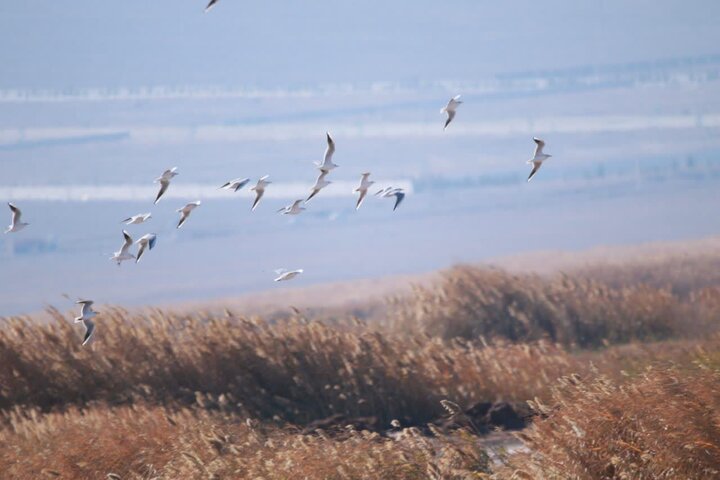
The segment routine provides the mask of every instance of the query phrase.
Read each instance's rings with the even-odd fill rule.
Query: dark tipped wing
[[[405,193],[403,192],[396,192],[394,195],[396,198],[395,204],[393,210],[394,211],[395,211],[403,200],[405,196]]]
[[[169,180],[164,179],[160,179],[160,189],[158,193],[154,202],[156,204],[157,204],[159,200],[163,195],[165,193],[169,186]]]
[[[451,122],[454,118],[456,113],[454,112],[456,111],[448,110],[447,113],[448,117],[443,128],[446,129]]]
[[[84,320],[85,332],[82,345],[85,346],[90,340],[94,332],[95,328],[95,324],[90,320]]]
[[[15,224],[20,222],[20,219],[22,214],[21,210],[11,203],[7,203],[12,213],[12,223]]]
[[[205,10],[205,12],[209,11],[219,0],[210,0],[210,1],[206,7]]]
[[[533,167],[527,180],[529,182],[533,177],[539,169],[541,164],[538,162],[533,162]]]
[[[256,196],[252,206],[251,210],[254,210],[262,197],[264,194],[264,190],[262,190],[256,189]]]

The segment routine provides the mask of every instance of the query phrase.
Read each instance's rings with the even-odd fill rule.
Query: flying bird
[[[188,203],[182,208],[176,210],[180,215],[180,219],[178,224],[176,228],[180,228],[184,224],[188,218],[191,212],[196,208],[201,205],[201,201],[197,201]]]
[[[306,203],[324,188],[332,183],[332,182],[324,179],[328,175],[329,171],[325,170],[321,170],[321,172],[312,188],[311,189],[311,193],[305,201]]]
[[[85,333],[82,345],[86,345],[89,341],[93,334],[95,329],[95,324],[91,321],[97,314],[98,312],[93,311],[92,306],[94,302],[90,300],[80,300],[75,303],[82,306],[80,316],[74,319],[74,323],[78,323],[82,322],[85,328]]]
[[[142,213],[144,214],[140,214],[132,216],[123,220],[121,223],[126,223],[124,224],[130,225],[141,224],[147,221],[151,218],[151,213]]]
[[[379,191],[374,195],[382,197],[380,198],[386,198],[395,197],[395,204],[392,211],[395,211],[403,200],[405,196],[405,194],[402,188],[388,187]]]
[[[21,222],[21,218],[22,214],[21,210],[12,203],[7,203],[12,213],[11,218],[11,223],[4,232],[4,234],[18,232],[30,224],[28,223]]]
[[[142,237],[135,243],[139,246],[137,254],[136,263],[139,262],[146,249],[151,250],[153,249],[156,243],[157,239],[157,235],[152,233],[151,234],[147,234]]]
[[[215,4],[220,0],[210,0],[210,1],[206,7],[205,9],[205,13],[206,13],[215,6]]]
[[[162,175],[155,180],[155,183],[160,183],[160,189],[157,195],[154,203],[157,204],[160,199],[167,190],[170,184],[170,182],[174,177],[178,175],[177,170],[177,166],[172,168],[164,171]]]
[[[528,164],[532,164],[533,167],[527,180],[529,182],[537,172],[545,160],[552,156],[543,152],[543,148],[545,147],[545,142],[537,137],[532,138],[536,144],[536,146],[533,158],[527,161]]]
[[[220,189],[232,190],[236,192],[250,182],[250,178],[239,178],[230,181],[221,186]]]
[[[358,200],[356,204],[356,210],[359,209],[365,198],[368,192],[369,187],[376,182],[369,180],[370,172],[366,172],[362,174],[359,186],[353,192],[359,192],[359,196]]]
[[[251,211],[254,211],[263,196],[265,192],[265,187],[273,182],[267,181],[269,175],[265,175],[258,180],[255,186],[250,189],[256,193],[254,201],[252,205]]]
[[[286,215],[299,215],[302,211],[306,210],[305,208],[300,206],[303,201],[302,199],[299,199],[295,201],[294,200],[293,204],[283,207],[276,212]]]
[[[441,108],[441,113],[447,114],[447,119],[444,126],[444,131],[455,117],[458,106],[463,103],[460,99],[461,95],[456,95],[455,97],[451,98],[446,106],[442,110]]]
[[[332,162],[332,158],[335,151],[335,143],[331,136],[330,136],[329,132],[326,132],[327,140],[327,146],[322,163],[315,162],[315,164],[321,171],[328,172],[339,166]]]
[[[299,269],[290,271],[284,269],[280,269],[275,271],[279,276],[273,280],[276,282],[292,280],[294,278],[303,273],[303,269]]]
[[[130,253],[129,250],[133,243],[133,240],[127,231],[123,230],[124,241],[119,251],[115,252],[110,259],[116,262],[119,267],[123,261],[133,259],[136,257]]]

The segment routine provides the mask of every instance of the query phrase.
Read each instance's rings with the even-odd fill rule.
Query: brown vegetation
[[[717,371],[706,367],[680,371],[676,369],[659,370],[653,369],[628,384],[618,384],[602,376],[585,382],[574,376],[564,378],[556,390],[550,403],[535,402],[534,407],[548,417],[538,420],[521,436],[531,452],[511,456],[509,463],[498,474],[498,478],[527,479],[569,478],[584,479],[615,478],[648,479],[703,479],[720,477],[720,376]]]
[[[663,261],[643,269],[601,268],[548,277],[510,274],[499,270],[459,267],[444,272],[434,287],[417,287],[411,297],[393,302],[384,322],[326,317],[322,323],[297,313],[264,320],[225,313],[187,315],[164,312],[130,313],[120,308],[100,307],[95,341],[88,347],[80,346],[81,328],[55,309],[46,323],[23,317],[0,320],[0,470],[2,478],[107,478],[119,479],[234,478],[485,478],[495,469],[496,478],[712,478],[720,468],[720,389],[720,337],[711,334],[720,318],[720,281],[711,270],[700,268],[701,278],[691,278],[693,270]],[[516,403],[530,403],[541,417],[522,436],[530,451],[513,455],[505,466],[493,465],[480,447],[477,417],[489,418]]]
[[[439,283],[429,287],[417,286],[411,296],[394,300],[396,314],[390,318],[396,329],[421,330],[430,335],[445,338],[501,338],[516,342],[529,342],[545,338],[568,346],[597,347],[607,343],[625,343],[635,341],[652,341],[678,337],[691,337],[715,331],[720,317],[720,287],[704,286],[696,290],[685,291],[684,286],[688,284],[684,275],[668,278],[680,282],[682,293],[674,293],[674,285],[661,286],[638,283],[645,275],[634,276],[631,271],[618,269],[615,276],[603,269],[603,276],[616,278],[610,283],[590,279],[587,273],[547,277],[527,274],[511,274],[501,270],[463,266],[459,266],[441,273]],[[662,263],[661,271],[667,267]]]

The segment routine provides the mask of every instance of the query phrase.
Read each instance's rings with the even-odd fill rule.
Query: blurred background
[[[580,2],[515,0],[500,3],[469,0],[437,3],[426,0],[270,2],[222,0],[206,15],[203,0],[105,3],[87,0],[71,2],[29,1],[0,4],[0,201],[17,203],[31,227],[17,234],[0,236],[0,315],[34,312],[49,304],[68,304],[61,294],[115,304],[140,305],[211,299],[280,288],[272,282],[275,268],[306,269],[293,286],[427,272],[459,262],[474,262],[539,250],[577,250],[598,246],[699,238],[720,233],[719,199],[720,167],[720,3],[706,0],[688,3],[674,0]],[[305,214],[289,219],[275,210],[307,194],[317,175],[313,162],[323,158],[326,130],[336,139],[334,184],[311,201]],[[116,265],[107,259],[122,244],[122,219],[145,211],[154,214],[149,224],[127,227],[133,237],[157,232],[159,245],[138,264]],[[365,170],[380,184],[405,186],[409,196],[395,213],[389,199],[369,198],[357,213],[352,190]],[[218,191],[218,186],[235,177],[257,178],[268,173],[274,181],[256,212],[250,213],[251,193]],[[530,184],[526,182],[535,134],[545,139],[551,157]],[[154,179],[173,165],[180,171],[165,197],[154,207]],[[440,109],[457,93],[466,101],[445,133]],[[197,199],[204,201],[180,231],[176,230],[177,208]],[[7,208],[0,218],[9,223]]]

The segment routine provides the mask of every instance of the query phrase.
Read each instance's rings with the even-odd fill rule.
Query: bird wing
[[[335,151],[335,143],[328,131],[327,136],[327,147],[324,156],[323,165],[327,165],[327,164],[331,163],[332,157]]]
[[[163,195],[165,193],[169,186],[170,182],[168,179],[162,178],[160,181],[161,186],[157,195],[154,203],[157,204],[159,200]]]
[[[180,228],[185,222],[189,216],[190,212],[186,210],[182,209],[180,213],[181,213],[181,216],[178,224],[176,228]]]
[[[320,188],[312,188],[311,193],[307,198],[305,201],[307,202],[308,201],[314,197],[318,192],[319,194]]]
[[[157,241],[157,236],[155,235],[151,235],[148,239],[148,246],[151,251],[154,247]]]
[[[256,192],[256,196],[254,201],[252,205],[251,211],[254,211],[259,202],[263,196],[264,194],[264,188],[257,188],[256,186],[255,190]]]
[[[536,137],[532,138],[536,144],[536,147],[534,155],[535,156],[541,155],[543,153],[543,149],[545,145],[544,141]]]
[[[143,240],[140,244],[137,254],[136,259],[136,265],[140,260],[140,259],[144,253],[147,245],[149,245],[144,241]]]
[[[360,191],[360,194],[358,200],[356,204],[356,210],[359,209],[365,198],[367,194],[367,189],[358,190]]]
[[[445,130],[454,118],[456,114],[457,113],[453,110],[449,110],[448,108],[447,113],[448,117],[446,121],[444,126],[444,130]]]
[[[78,302],[76,303],[82,304],[81,311],[81,316],[84,317],[92,311],[92,306],[94,302],[92,301],[81,301],[83,302]]]
[[[233,182],[234,181],[229,181],[231,182],[227,182],[220,187],[220,189],[224,189],[230,186]]]
[[[210,0],[210,1],[206,7],[205,10],[206,14],[219,0]]]
[[[11,221],[13,225],[14,225],[20,222],[21,217],[22,213],[21,210],[11,203],[7,203],[12,213],[12,219]]]
[[[395,211],[403,200],[405,196],[404,192],[399,191],[394,193],[394,195],[396,198],[395,204],[393,210],[394,211]]]
[[[236,192],[247,184],[250,180],[248,177],[237,182],[237,184],[234,190]]]
[[[133,243],[133,240],[127,231],[123,231],[124,241],[124,242],[120,250],[121,255],[126,254]]]
[[[83,346],[87,344],[92,336],[94,332],[95,328],[95,323],[90,320],[85,319],[83,323],[85,327],[85,333],[82,344]]]
[[[539,169],[542,163],[540,162],[535,161],[534,163],[533,161],[533,167],[527,180],[529,182],[537,172]]]

